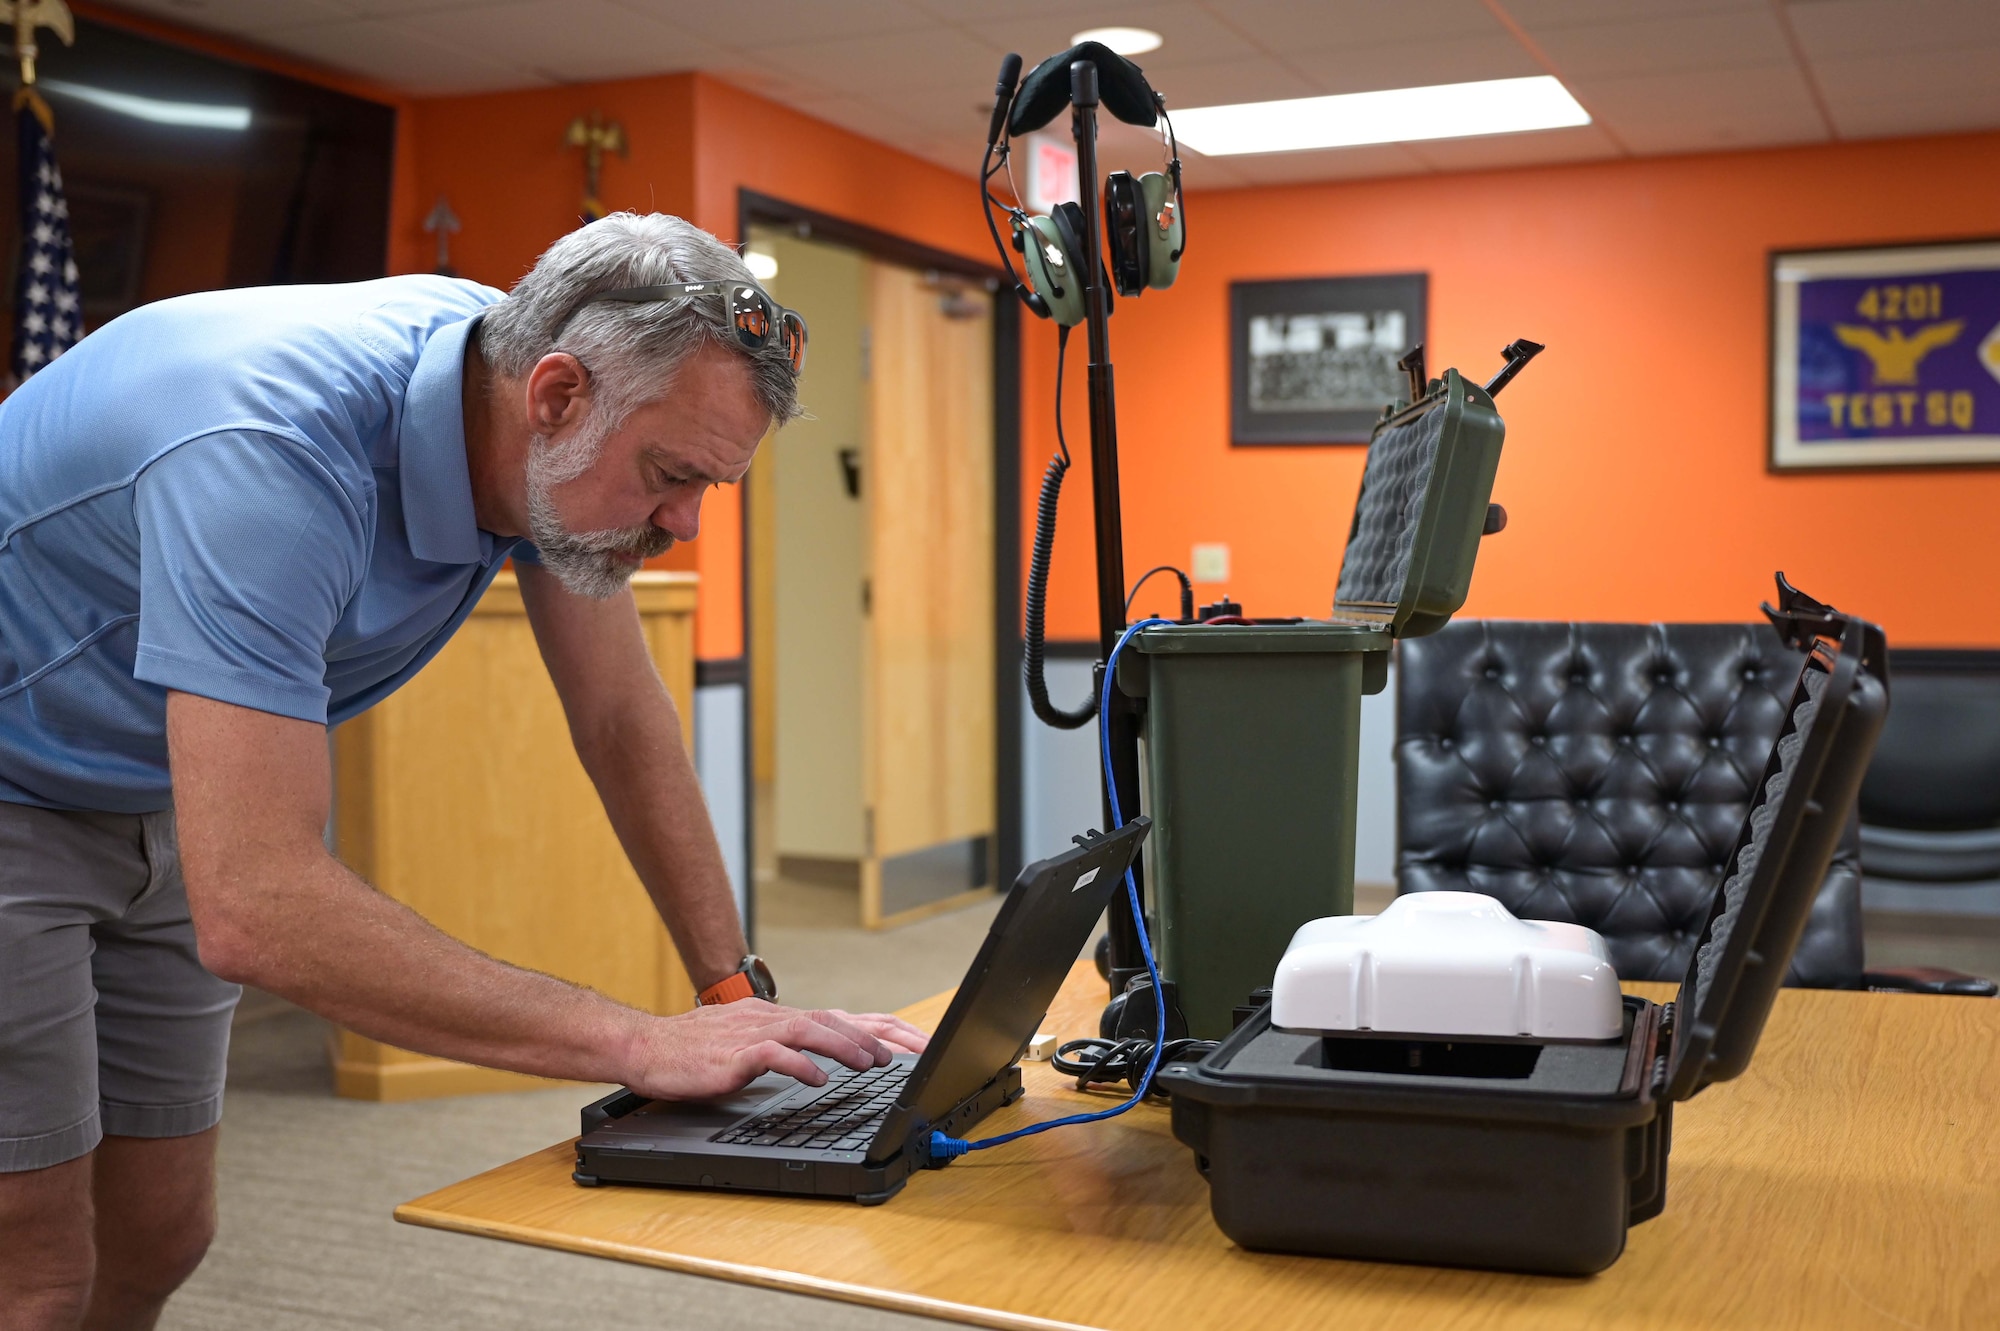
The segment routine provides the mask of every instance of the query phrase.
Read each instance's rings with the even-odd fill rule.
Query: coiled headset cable
[[[1093,692],[1080,707],[1070,710],[1056,706],[1049,697],[1045,674],[1045,622],[1047,585],[1052,557],[1060,489],[1072,461],[1064,433],[1062,414],[1062,387],[1069,327],[1059,327],[1055,421],[1059,451],[1050,461],[1043,477],[1037,508],[1035,533],[1025,593],[1025,617],[1023,651],[1023,678],[1035,717],[1053,728],[1073,731],[1089,723],[1098,713],[1098,698]]]

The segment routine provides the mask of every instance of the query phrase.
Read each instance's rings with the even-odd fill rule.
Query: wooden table
[[[1167,1112],[1147,1105],[1101,1125],[1059,1130],[920,1174],[887,1206],[572,1184],[572,1145],[564,1143],[401,1206],[397,1219],[993,1327],[1216,1328],[1755,1328],[2000,1328],[2000,1000],[1789,990],[1782,992],[1751,1070],[1678,1109],[1666,1213],[1632,1230],[1624,1258],[1592,1279],[1551,1278],[1244,1253],[1215,1229],[1188,1151],[1170,1137]],[[1084,1100],[1042,1064],[1026,1065],[1027,1098],[976,1129],[981,1136],[1074,1110]],[[1090,1031],[1104,991],[1093,971],[1079,966],[1044,1026],[1070,1034]],[[936,1023],[947,999],[941,995],[904,1013],[922,1026]],[[1663,999],[1666,986],[1632,986]]]

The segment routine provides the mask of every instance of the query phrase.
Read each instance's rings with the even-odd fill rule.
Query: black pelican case
[[[1764,608],[1794,645],[1812,649],[1676,1000],[1663,1006],[1628,995],[1622,1038],[1604,1043],[1426,1040],[1421,1034],[1330,1036],[1274,1028],[1266,1002],[1199,1064],[1170,1064],[1158,1078],[1172,1096],[1172,1127],[1209,1183],[1217,1227],[1246,1249],[1562,1274],[1604,1270],[1622,1254],[1628,1229],[1664,1209],[1674,1104],[1747,1067],[1836,846],[1888,707],[1886,645],[1878,626],[1832,612],[1779,579],[1780,608]]]

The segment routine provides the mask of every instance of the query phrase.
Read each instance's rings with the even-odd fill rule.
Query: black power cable
[[[1133,585],[1126,599],[1125,608],[1128,618],[1133,603],[1146,581],[1155,575],[1163,572],[1172,573],[1179,582],[1180,607],[1179,622],[1192,624],[1195,620],[1194,598],[1191,581],[1187,574],[1176,566],[1158,565],[1144,572]]]
[[[1152,1060],[1154,1043],[1148,1038],[1111,1039],[1099,1037],[1088,1037],[1067,1041],[1060,1046],[1050,1064],[1062,1076],[1076,1077],[1077,1090],[1088,1090],[1091,1086],[1123,1083],[1136,1088]],[[1168,1040],[1161,1052],[1159,1063],[1198,1061],[1215,1048],[1219,1042],[1187,1038]],[[1152,1095],[1164,1096],[1165,1092],[1155,1084]]]

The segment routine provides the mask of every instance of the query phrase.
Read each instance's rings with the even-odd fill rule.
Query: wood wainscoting
[[[694,993],[669,936],[624,854],[572,746],[560,702],[541,660],[514,573],[502,573],[449,644],[404,689],[335,731],[336,841],[341,858],[385,894],[412,907],[442,930],[495,957],[585,985],[639,1008],[667,1014],[693,1007]],[[392,1101],[551,1085],[541,1079],[415,1054],[342,1030],[330,1042],[336,1093],[351,1098]],[[695,575],[645,571],[632,581],[652,658],[676,703],[686,739],[692,745]]]

